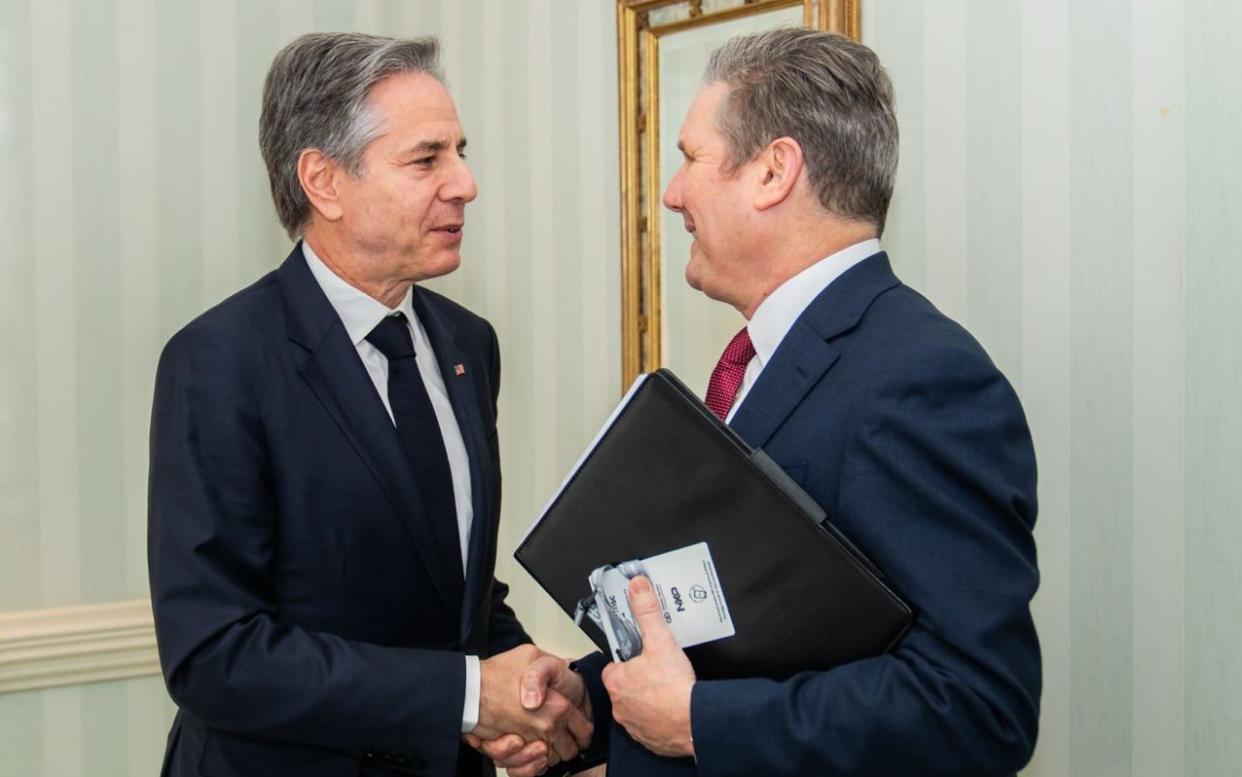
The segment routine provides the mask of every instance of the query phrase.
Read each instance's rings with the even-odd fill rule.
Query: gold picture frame
[[[800,7],[802,27],[842,32],[858,40],[860,32],[860,0],[621,0],[617,1],[619,72],[622,245],[622,391],[640,374],[665,365],[663,350],[665,334],[662,306],[664,263],[661,238],[661,157],[677,149],[662,149],[660,130],[661,42],[668,36],[780,12],[783,19],[795,18]]]

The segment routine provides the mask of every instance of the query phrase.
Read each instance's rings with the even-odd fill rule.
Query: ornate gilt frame
[[[656,248],[660,243],[659,143],[652,141],[659,133],[659,41],[666,34],[784,8],[802,5],[804,26],[840,32],[860,38],[860,0],[737,0],[728,8],[705,12],[702,0],[617,0],[619,71],[622,246],[622,386],[623,392],[639,373],[653,370],[662,365],[661,292],[661,259]],[[651,21],[652,12],[668,14],[674,6],[682,6],[682,19]]]

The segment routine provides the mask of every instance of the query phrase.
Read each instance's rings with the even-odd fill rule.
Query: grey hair
[[[722,83],[729,89],[715,121],[729,143],[733,170],[752,159],[773,140],[788,136],[802,148],[810,182],[824,210],[844,218],[873,223],[882,234],[892,193],[898,154],[898,131],[891,83],[873,50],[842,35],[811,30],[783,28],[731,39],[712,53],[705,74],[704,83]]]
[[[408,72],[425,73],[444,83],[444,77],[439,60],[439,43],[434,37],[403,39],[351,33],[316,33],[299,36],[276,55],[265,80],[259,126],[259,140],[277,214],[288,235],[295,240],[302,235],[310,219],[310,205],[297,176],[298,159],[304,149],[316,149],[340,164],[353,176],[362,175],[364,151],[380,130],[378,119],[369,108],[368,97],[371,87],[389,75]]]

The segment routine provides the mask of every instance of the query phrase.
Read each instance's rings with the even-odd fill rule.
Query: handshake
[[[569,668],[568,662],[527,644],[480,662],[481,680],[479,722],[465,740],[515,777],[535,777],[551,767],[573,758],[590,744],[594,728],[590,699],[581,676]],[[662,611],[646,576],[629,581],[630,607],[643,637],[643,653],[627,662],[605,666],[601,680],[611,699],[612,721],[623,727],[635,740],[656,754],[668,756],[694,756],[690,717],[690,697],[696,680],[693,668],[663,619]]]
[[[464,739],[509,772],[512,777],[532,777],[559,763],[573,758],[590,743],[593,731],[590,700],[581,677],[570,669],[566,660],[547,653],[532,645],[522,645],[480,662],[481,682],[478,726]]]

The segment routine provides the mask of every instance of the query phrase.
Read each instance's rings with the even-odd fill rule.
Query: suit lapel
[[[844,273],[820,293],[795,322],[737,411],[730,426],[752,447],[761,447],[767,443],[786,419],[840,357],[840,350],[831,342],[851,330],[878,295],[900,283],[892,272],[886,253],[880,252],[862,261]]]
[[[739,408],[730,425],[751,447],[759,448],[765,444],[811,388],[839,357],[839,352],[798,321],[784,339]]]
[[[429,294],[415,285],[413,300],[414,309],[433,346],[438,364],[468,455],[471,484],[472,522],[467,558],[461,625],[462,639],[469,633],[484,583],[481,567],[485,559],[490,534],[488,523],[491,514],[487,441],[478,406],[479,392],[476,385],[481,367],[457,344],[455,326],[451,319],[440,311]],[[457,365],[463,365],[464,373],[457,374]]]
[[[440,599],[449,612],[457,612],[460,606],[455,600],[451,574],[437,552],[438,545],[427,521],[423,519],[421,497],[407,457],[394,427],[355,348],[334,310],[306,265],[299,243],[278,273],[287,316],[289,338],[309,353],[298,368],[302,376],[371,472],[395,510],[432,579]]]

